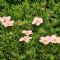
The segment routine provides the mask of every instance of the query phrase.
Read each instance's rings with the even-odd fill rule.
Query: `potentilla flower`
[[[12,26],[13,26],[14,21],[10,21],[11,17],[9,15],[8,17],[4,17],[0,18],[0,20],[5,27]]]
[[[60,44],[60,37],[57,37],[57,43]]]
[[[32,34],[33,34],[31,30],[23,30],[22,33],[28,36]]]
[[[10,20],[12,18],[10,16],[6,17],[5,16],[1,18],[0,16],[0,21],[3,22],[7,21],[5,20]]]
[[[52,35],[51,37],[52,41],[51,42],[56,44],[57,42],[57,36],[56,35]]]
[[[23,41],[27,43],[31,40],[29,39],[32,39],[32,37],[26,36],[22,37],[18,40],[20,41]]]
[[[44,44],[46,45],[50,43],[48,42],[53,43],[58,44],[56,43],[60,44],[60,37],[58,37],[55,35],[50,35],[52,36],[41,37],[39,41]]]
[[[6,27],[11,26],[13,26],[14,21],[6,21],[5,23],[1,23]]]
[[[50,37],[48,36],[44,37],[41,37],[39,41],[45,45],[49,44],[50,40]]]
[[[52,40],[50,36],[46,36],[46,39],[50,41],[48,42],[52,42]]]
[[[35,17],[32,22],[32,24],[36,24],[34,25],[39,26],[42,22],[43,24],[43,19],[38,17]]]

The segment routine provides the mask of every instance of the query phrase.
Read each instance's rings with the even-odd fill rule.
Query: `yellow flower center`
[[[47,40],[44,40],[44,42],[47,42]]]
[[[56,41],[56,39],[53,40]]]
[[[8,27],[10,24],[8,21],[7,23]]]

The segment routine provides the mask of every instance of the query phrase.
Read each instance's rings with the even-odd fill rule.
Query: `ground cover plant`
[[[54,34],[54,35],[59,36],[60,36],[60,0],[0,0],[0,17],[7,16],[11,16],[12,21],[14,21],[14,25],[11,27],[12,26],[5,28],[7,27],[4,27],[1,23],[0,21],[0,60],[60,60],[60,44],[54,44],[50,43],[47,45],[45,45],[39,42],[39,38],[43,36],[48,36],[48,35],[50,36]],[[22,33],[23,30],[32,30],[33,34],[31,36],[32,38],[29,43],[21,42],[19,41],[20,37],[25,36]],[[42,24],[39,26],[32,25],[32,20],[33,22],[34,17],[38,17],[43,18],[43,22],[44,20],[43,24]]]

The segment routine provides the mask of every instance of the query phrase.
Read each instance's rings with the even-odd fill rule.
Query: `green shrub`
[[[15,22],[13,27],[11,27],[5,28],[0,22],[0,60],[60,60],[60,45],[56,44],[50,44],[46,46],[40,43],[39,40],[40,37],[43,36],[57,34],[55,35],[60,36],[60,0],[0,0],[0,14],[1,18],[3,16],[11,16],[12,18]],[[30,29],[33,31],[32,39],[29,43],[19,42],[19,39],[22,35],[21,31],[23,30],[27,29],[25,30]],[[44,23],[38,27],[33,26],[31,23],[33,19],[35,16],[42,17],[44,21]]]

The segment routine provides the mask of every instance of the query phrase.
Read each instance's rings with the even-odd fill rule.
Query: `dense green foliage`
[[[0,0],[0,14],[1,18],[3,16],[10,16],[13,18],[11,19],[15,21],[15,22],[13,27],[11,27],[5,28],[0,22],[0,60],[60,60],[60,45],[56,44],[50,44],[46,46],[40,43],[39,40],[40,37],[43,36],[55,34],[58,36],[60,36],[60,0]],[[33,31],[32,39],[33,38],[29,43],[21,42],[19,42],[19,39],[22,35],[21,31],[23,30],[27,29],[25,30],[30,29]],[[33,19],[35,16],[38,16],[43,18],[44,22],[43,24],[38,27],[32,25],[31,23]]]

